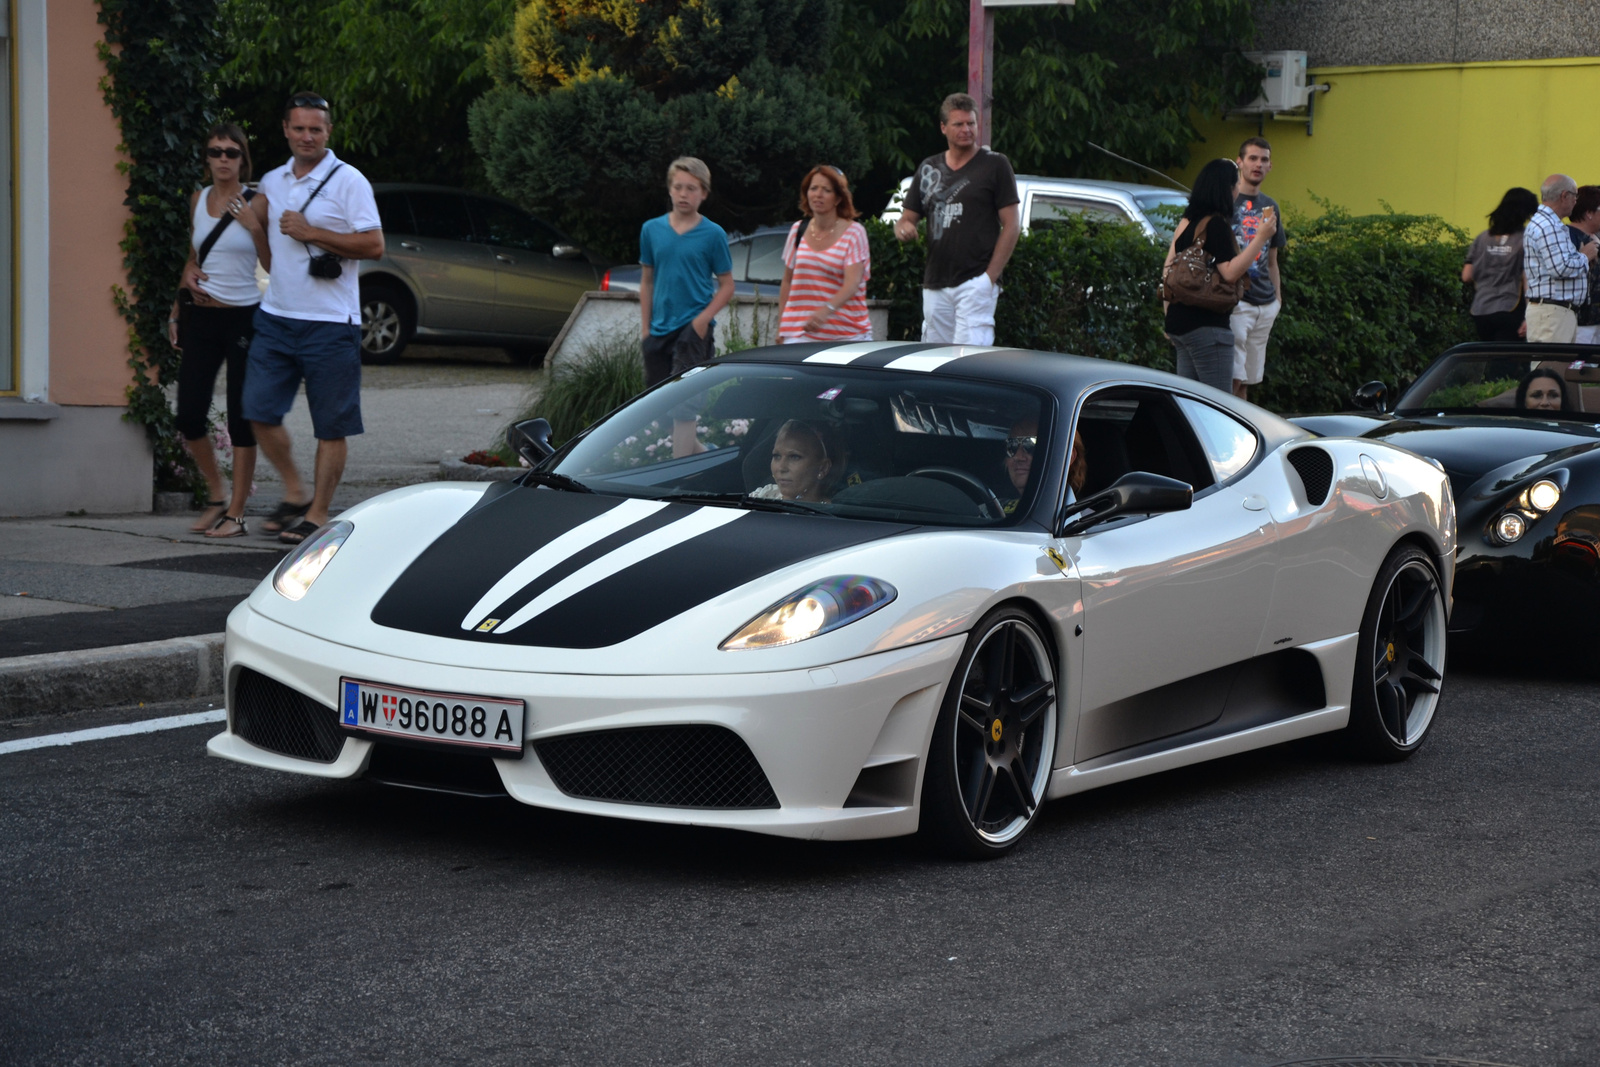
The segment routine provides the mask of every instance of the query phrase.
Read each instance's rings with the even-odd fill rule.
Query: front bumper
[[[207,743],[212,755],[267,768],[329,778],[354,778],[365,774],[375,742],[347,735],[331,763],[297,758],[250,743],[236,732],[236,686],[241,671],[247,667],[333,710],[341,676],[427,690],[490,695],[528,701],[527,747],[521,760],[492,760],[508,795],[523,803],[560,810],[649,821],[740,829],[811,839],[875,838],[912,833],[917,827],[922,765],[945,686],[965,643],[962,634],[813,669],[731,675],[605,676],[487,670],[398,658],[314,637],[261,616],[244,603],[229,618],[225,653],[229,714],[227,729]],[[778,807],[746,810],[666,807],[571,796],[557,787],[532,746],[542,740],[606,729],[713,724],[732,731],[747,744],[777,796]],[[864,768],[892,765],[910,770],[894,803],[851,800]]]
[[[1451,632],[1489,635],[1543,637],[1593,634],[1600,625],[1600,507],[1585,505],[1537,522],[1522,541],[1512,545],[1499,545],[1482,536],[1462,537],[1463,550],[1457,560]]]

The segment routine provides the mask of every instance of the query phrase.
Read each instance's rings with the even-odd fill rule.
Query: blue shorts
[[[360,409],[360,330],[357,325],[285,318],[258,309],[254,318],[255,334],[250,346],[243,399],[243,416],[252,422],[280,426],[291,405],[303,379],[315,437],[321,440],[341,439],[363,433]]]

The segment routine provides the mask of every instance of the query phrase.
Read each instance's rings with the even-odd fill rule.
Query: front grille
[[[677,807],[731,809],[775,808],[780,806],[771,785],[745,742],[732,731],[716,725],[649,727],[584,733],[535,742],[534,749],[557,786],[567,795],[582,798]]]
[[[339,728],[337,711],[312,699],[285,685],[249,668],[241,668],[235,683],[233,706],[234,732],[252,744],[284,755],[327,763],[334,762],[342,749],[344,738]]]
[[[1298,474],[1304,486],[1308,503],[1319,507],[1326,499],[1332,482],[1334,467],[1332,457],[1323,449],[1316,447],[1300,447],[1289,452],[1287,458]]]

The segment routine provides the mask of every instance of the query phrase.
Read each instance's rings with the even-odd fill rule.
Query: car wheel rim
[[[380,354],[392,348],[398,340],[400,329],[400,317],[396,307],[384,301],[371,301],[362,307],[362,345],[369,353]]]
[[[954,764],[961,803],[970,825],[981,838],[992,844],[1005,844],[1023,833],[1043,799],[1051,768],[1047,757],[1056,729],[1056,687],[1049,653],[1039,635],[1028,625],[1009,619],[987,633],[970,659],[961,683],[954,743]]]
[[[1415,744],[1425,733],[1437,703],[1445,653],[1445,618],[1436,580],[1429,566],[1414,559],[1396,573],[1385,595],[1376,630],[1373,655],[1373,680],[1380,723],[1394,744],[1403,748]]]

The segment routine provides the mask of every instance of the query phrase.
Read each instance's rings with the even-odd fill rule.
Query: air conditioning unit
[[[1252,113],[1268,113],[1297,110],[1307,106],[1311,90],[1307,74],[1307,53],[1303,51],[1280,50],[1276,51],[1242,53],[1247,60],[1267,69],[1261,84],[1261,95],[1237,110]]]

